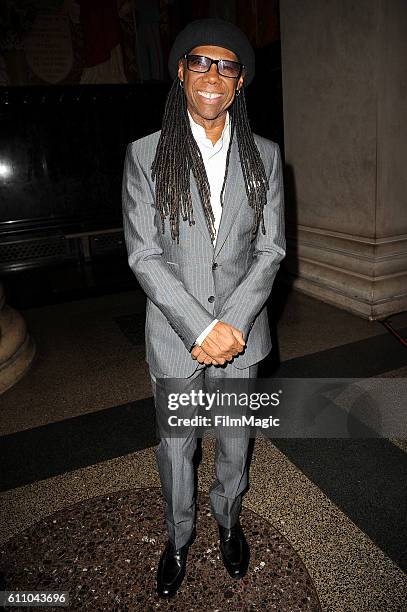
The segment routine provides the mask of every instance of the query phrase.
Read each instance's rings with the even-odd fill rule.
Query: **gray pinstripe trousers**
[[[189,540],[195,521],[195,479],[193,459],[197,444],[192,426],[186,436],[181,438],[161,438],[155,452],[165,504],[165,516],[169,538],[175,543],[176,549],[181,547]],[[209,491],[211,506],[214,517],[223,527],[230,528],[237,520],[241,510],[242,494],[248,483],[248,446],[250,438],[250,429],[246,427],[244,437],[233,438],[221,435],[221,427],[216,439],[215,462],[215,479]],[[245,369],[238,369],[229,363],[225,367],[201,366],[188,378],[179,379],[180,391],[188,393],[194,390],[206,389],[210,391],[216,387],[216,380],[222,378],[257,378],[258,363]],[[162,384],[164,376],[150,372],[156,411],[168,410],[168,406],[157,405],[157,384]],[[188,417],[196,414],[197,408],[192,406]]]

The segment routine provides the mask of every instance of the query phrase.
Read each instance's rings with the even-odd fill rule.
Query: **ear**
[[[178,78],[179,78],[182,83],[184,79],[184,63],[183,58],[181,58],[178,63]]]
[[[236,88],[238,90],[240,90],[243,85],[245,77],[245,72],[243,71],[237,83]]]

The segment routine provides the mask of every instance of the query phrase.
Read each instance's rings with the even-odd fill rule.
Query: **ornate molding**
[[[287,255],[284,266],[290,281],[294,287],[317,298],[370,319],[379,319],[407,309],[407,234],[376,238],[350,235],[323,229],[300,226],[294,229],[288,229],[287,242]]]

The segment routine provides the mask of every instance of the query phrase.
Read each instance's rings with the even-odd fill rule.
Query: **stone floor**
[[[5,570],[5,581],[15,589],[36,590],[40,584],[42,589],[70,591],[70,607],[76,609],[148,609],[180,610],[180,601],[163,602],[155,594],[155,577],[158,560],[166,540],[163,528],[163,505],[159,489],[132,489],[79,503],[42,520],[10,540],[0,552],[0,564]],[[303,562],[284,536],[263,518],[247,509],[242,510],[241,521],[251,545],[251,559],[248,573],[241,582],[233,580],[227,573],[220,559],[217,533],[211,513],[208,496],[201,494],[198,500],[198,535],[189,553],[189,568],[182,590],[182,610],[202,611],[210,600],[213,610],[234,611],[240,609],[265,610],[319,611],[320,607],[314,587]]]
[[[407,608],[407,582],[403,571],[407,566],[405,551],[406,481],[405,440],[272,440],[259,436],[255,441],[250,471],[250,487],[244,498],[242,520],[252,550],[248,576],[236,583],[228,576],[218,557],[215,523],[209,512],[207,493],[213,479],[214,441],[204,438],[198,474],[199,499],[198,538],[191,549],[186,580],[173,602],[163,602],[156,597],[154,587],[156,564],[166,537],[154,450],[156,444],[150,383],[144,359],[143,333],[144,299],[137,290],[30,309],[23,312],[37,346],[37,355],[27,376],[0,398],[2,486],[0,501],[0,589],[63,589],[69,591],[72,610],[197,610],[220,611],[254,610],[354,612],[400,612]],[[274,328],[281,372],[306,376],[310,370],[320,373],[363,371],[365,376],[407,377],[407,351],[378,323],[365,321],[298,293],[290,293]],[[399,333],[406,334],[407,316],[393,317]]]

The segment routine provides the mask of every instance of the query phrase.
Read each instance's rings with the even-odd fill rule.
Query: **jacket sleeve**
[[[263,307],[271,292],[274,280],[281,262],[285,255],[284,196],[281,156],[279,147],[275,143],[275,151],[267,195],[267,202],[263,210],[266,233],[264,236],[260,226],[255,239],[255,246],[251,265],[245,276],[239,285],[226,300],[221,311],[217,316],[219,320],[226,322],[241,330],[246,339],[256,317]]]
[[[135,143],[130,143],[127,148],[125,160],[122,187],[122,199],[124,234],[127,248],[129,265],[147,296],[160,310],[181,339],[188,350],[192,348],[196,339],[214,318],[185,287],[183,283],[173,274],[164,257],[155,220],[156,209],[153,192],[137,156]]]

